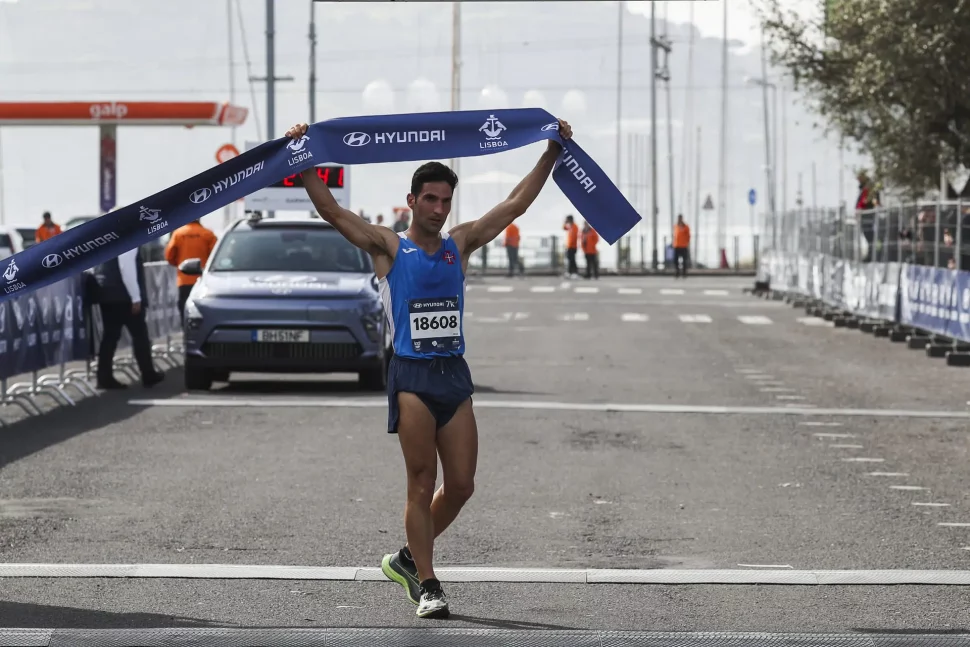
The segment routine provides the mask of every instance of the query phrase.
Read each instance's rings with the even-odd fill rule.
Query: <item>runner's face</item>
[[[448,182],[426,182],[417,197],[409,194],[408,203],[413,213],[413,225],[428,233],[435,234],[439,233],[446,221],[451,209],[453,191]]]

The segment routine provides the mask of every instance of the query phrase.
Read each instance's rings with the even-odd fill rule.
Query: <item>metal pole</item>
[[[310,123],[316,123],[316,48],[317,42],[315,24],[315,0],[310,0],[310,15],[309,38],[310,43],[309,66],[309,103]]]
[[[276,136],[275,125],[275,45],[274,41],[275,33],[275,23],[274,0],[266,0],[266,24],[267,70],[267,117],[268,137],[272,138]]]
[[[616,185],[622,193],[621,174],[621,143],[622,91],[623,46],[623,18],[625,11],[625,7],[623,2],[617,3],[618,9],[617,42],[617,75],[616,98],[616,139],[615,143],[616,149]]]
[[[675,220],[674,172],[672,126],[672,114],[670,84],[669,75],[665,84],[667,109],[668,153],[669,181],[670,223],[670,231],[673,232]]]
[[[694,243],[694,268],[699,258],[700,225],[701,213],[701,205],[700,201],[701,189],[701,163],[702,157],[701,153],[702,129],[699,125],[697,128],[697,139],[696,148],[694,154],[696,167],[695,170],[695,220]]]
[[[680,196],[680,212],[690,212],[690,201],[689,194],[686,203],[683,198],[685,192],[690,193],[690,183],[687,175],[690,169],[689,159],[690,135],[690,130],[693,120],[692,102],[693,96],[693,75],[694,39],[695,30],[691,28],[688,44],[688,64],[686,90],[686,106],[684,115],[683,134],[683,147],[680,174],[681,183]],[[690,3],[689,24],[694,25],[694,3]]]
[[[460,57],[461,51],[461,2],[452,2],[453,9],[452,34],[452,63],[451,102],[451,111],[460,111],[461,63]],[[460,223],[459,207],[461,198],[454,200],[452,207],[452,217],[454,224]],[[460,159],[456,158],[451,160],[451,166],[457,175],[460,169]]]
[[[657,50],[655,38],[655,22],[656,4],[655,0],[651,0],[651,21],[650,25],[651,35],[651,157],[652,179],[651,185],[652,201],[652,270],[658,270],[658,221],[657,168],[656,108],[656,86]]]
[[[227,0],[227,35],[229,62],[229,86],[230,104],[235,104],[235,82],[233,30],[232,7],[233,0]],[[232,219],[233,207],[231,204],[225,207],[223,211],[223,228],[228,227]],[[231,144],[236,145],[237,126],[231,127]]]
[[[787,211],[787,115],[787,93],[783,78],[781,81],[781,93],[782,97],[781,110],[782,133],[781,136],[782,152],[781,156],[782,174],[782,198],[781,203],[783,211]]]
[[[728,75],[728,8],[729,2],[723,1],[722,66],[722,93],[720,143],[719,178],[719,198],[717,222],[717,253],[720,257],[720,250],[724,249],[725,244],[722,240],[722,222],[726,224],[726,170],[728,111],[727,79]]]

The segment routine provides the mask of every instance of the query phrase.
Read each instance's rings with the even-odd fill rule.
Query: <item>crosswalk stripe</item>
[[[560,315],[557,318],[562,321],[588,321],[589,317],[588,313],[582,312],[578,312],[576,313],[568,313]]]
[[[621,320],[625,322],[645,322],[649,320],[649,316],[644,314],[638,313],[622,313]]]
[[[501,285],[499,286],[489,286],[487,290],[488,292],[503,293],[512,292],[514,287]]]
[[[582,286],[580,287],[576,287],[574,290],[575,293],[585,293],[590,294],[599,293],[599,287],[588,287]]]
[[[768,325],[773,323],[771,319],[765,316],[757,315],[742,315],[737,317],[742,323],[750,325]]]
[[[679,317],[680,321],[684,323],[711,323],[712,321],[711,317],[705,314],[694,315],[692,314],[680,314]]]
[[[619,294],[632,295],[637,295],[642,294],[642,288],[619,288],[618,291]]]
[[[664,288],[660,290],[660,294],[665,295],[681,295],[685,294],[683,289]]]
[[[834,322],[828,321],[818,317],[813,317],[801,317],[797,318],[797,321],[802,324],[807,326],[820,327],[834,327]]]
[[[706,289],[702,292],[706,295],[711,296],[728,296],[729,294],[728,290],[718,289]]]
[[[550,293],[554,292],[556,288],[553,286],[533,286],[529,291],[536,293]]]

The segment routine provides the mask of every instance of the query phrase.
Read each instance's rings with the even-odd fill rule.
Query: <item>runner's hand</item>
[[[301,124],[297,124],[292,127],[286,131],[285,136],[296,140],[303,136],[306,132],[309,126],[305,123]]]
[[[561,137],[566,140],[571,139],[572,135],[572,130],[570,125],[564,120],[558,118],[559,127],[558,131]]]

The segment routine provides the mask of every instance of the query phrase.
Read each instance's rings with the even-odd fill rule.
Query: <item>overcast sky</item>
[[[124,0],[0,0],[0,101],[53,100],[157,101],[176,100],[224,101],[230,99],[230,73],[235,85],[234,103],[251,109],[247,123],[236,132],[236,144],[280,136],[290,123],[308,120],[308,1],[276,2],[276,74],[293,76],[295,81],[278,83],[275,131],[267,135],[265,83],[248,83],[249,74],[265,75],[265,0],[239,0],[245,37],[234,12],[234,63],[230,72],[226,0],[168,0],[159,3]],[[539,105],[573,123],[576,138],[616,182],[617,50],[617,2],[464,2],[461,108],[495,108]],[[318,73],[317,120],[354,114],[449,109],[451,66],[451,3],[318,3]],[[718,196],[722,0],[701,0],[657,3],[658,31],[669,14],[673,53],[670,57],[675,209],[691,214],[681,179],[685,145],[692,161],[697,126],[702,128],[701,194]],[[5,214],[8,222],[37,222],[43,209],[62,222],[74,214],[98,213],[97,128],[1,128]],[[748,0],[730,0],[729,39],[734,40],[729,68],[728,225],[745,228],[749,220],[748,189],[756,188],[761,209],[765,192],[762,92],[745,81],[761,74],[756,21]],[[214,151],[233,137],[228,128],[125,128],[119,132],[118,206],[129,204],[214,165]],[[644,217],[649,213],[649,172],[631,173],[633,163],[646,170],[650,121],[649,2],[627,2],[624,27],[620,186]],[[786,92],[786,119],[777,126],[787,137],[787,204],[793,206],[800,173],[808,205],[812,199],[811,168],[815,162],[818,203],[835,207],[839,196],[838,143],[821,139],[794,93]],[[508,183],[478,184],[470,180],[522,176],[534,163],[542,148],[538,146],[461,162],[461,210],[465,218],[478,216],[512,189]],[[352,206],[373,214],[403,204],[413,164],[366,165],[353,169]],[[525,232],[556,229],[570,206],[551,182],[521,226]],[[666,95],[658,94],[658,197],[662,224],[670,217]],[[865,162],[847,153],[842,177],[845,199],[854,200],[853,168]],[[689,20],[692,7],[696,31],[692,92],[687,92]],[[628,136],[640,133],[641,158],[634,163]],[[683,172],[693,185],[693,160]],[[221,214],[206,220],[219,227]]]

